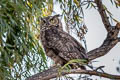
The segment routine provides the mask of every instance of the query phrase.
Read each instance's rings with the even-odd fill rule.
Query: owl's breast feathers
[[[56,56],[60,56],[58,57],[68,62],[69,61],[73,59],[88,59],[87,55],[86,54],[85,50],[79,42],[70,35],[67,33],[61,30],[57,30],[59,29],[53,27],[53,28],[46,30],[45,33],[44,37],[46,41],[45,46],[43,46],[53,51]]]

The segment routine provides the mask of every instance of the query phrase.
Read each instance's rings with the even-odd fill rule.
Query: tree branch
[[[105,11],[105,9],[102,3],[102,0],[95,0],[95,2],[98,8],[98,11],[102,19],[102,21],[107,31],[110,31],[111,29],[111,25],[109,21],[109,17],[107,15]]]
[[[117,38],[119,31],[119,27],[118,26],[114,26],[116,27],[112,30],[108,32],[107,37],[104,41],[102,45],[100,47],[90,51],[87,53],[90,61],[91,60],[92,60],[105,55],[106,54],[119,42],[119,39]]]
[[[119,42],[119,38],[118,40],[117,38],[119,31],[120,27],[120,23],[117,23],[115,27],[112,28],[107,16],[107,15],[104,8],[101,0],[95,0],[96,5],[97,3],[98,11],[102,19],[102,21],[107,31],[108,32],[107,37],[104,41],[102,45],[100,47],[93,50],[89,52],[88,53],[89,60],[92,60],[105,55],[106,54]]]
[[[120,79],[120,75],[113,75],[106,73],[99,72],[95,71],[87,70],[75,69],[69,70],[71,71],[65,70],[64,70],[60,73],[62,74],[58,76],[59,68],[57,67],[51,67],[51,68],[43,72],[39,73],[35,75],[33,76],[35,77],[31,77],[25,80],[47,80],[58,77],[69,74],[86,74],[98,76],[107,78],[112,79]],[[49,77],[48,75],[49,72]],[[51,74],[50,75],[50,73],[51,73]],[[44,75],[44,76],[43,77],[43,75]]]

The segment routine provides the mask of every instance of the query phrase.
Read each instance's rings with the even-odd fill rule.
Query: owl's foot
[[[84,69],[85,70],[86,69],[85,66],[80,65],[75,63],[69,65],[72,67],[70,68],[75,69]]]
[[[60,64],[54,64],[50,67],[56,67],[60,66]]]
[[[58,64],[54,64],[50,67],[56,67],[57,65]]]

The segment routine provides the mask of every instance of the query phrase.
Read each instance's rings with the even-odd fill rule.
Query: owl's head
[[[50,16],[42,18],[41,17],[41,21],[40,26],[41,24],[40,29],[42,30],[45,29],[43,30],[48,29],[55,27],[62,30],[62,24],[59,18],[60,16],[61,15],[56,15],[54,16]]]

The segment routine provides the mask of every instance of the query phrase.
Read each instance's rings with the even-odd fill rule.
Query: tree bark
[[[120,80],[120,76],[116,75],[112,75],[107,73],[98,72],[89,70],[85,70],[77,69],[78,70],[74,69],[70,70],[71,71],[63,70],[60,76],[58,73],[59,68],[57,67],[51,67],[50,69],[46,70],[43,72],[42,72],[30,77],[27,79],[25,80],[49,80],[53,78],[59,77],[63,75],[72,74],[85,74],[94,75],[107,78],[112,79],[119,79]],[[48,77],[48,75],[49,75],[49,76]]]

